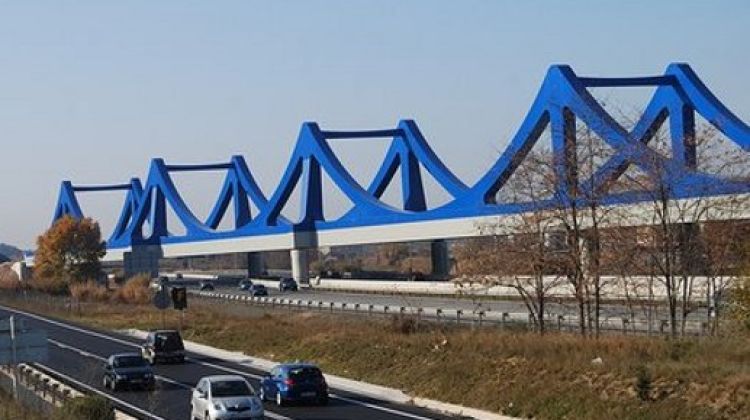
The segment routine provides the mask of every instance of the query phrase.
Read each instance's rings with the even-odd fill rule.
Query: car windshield
[[[139,367],[146,366],[146,361],[140,356],[133,355],[135,356],[123,356],[114,358],[113,363],[114,368],[124,368]]]
[[[184,349],[182,341],[180,337],[177,333],[162,333],[156,335],[156,341],[155,346],[158,350],[167,351],[183,350]]]
[[[249,396],[254,395],[252,390],[245,381],[239,380],[229,380],[225,381],[221,381],[211,382],[211,393],[212,397],[216,398],[240,396]]]
[[[305,379],[317,379],[322,377],[322,373],[318,368],[314,367],[295,367],[288,370],[288,376],[292,379],[296,379],[300,380]]]

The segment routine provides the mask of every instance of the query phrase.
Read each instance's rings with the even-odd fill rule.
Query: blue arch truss
[[[268,198],[260,189],[242,155],[224,163],[193,165],[170,165],[158,158],[152,160],[145,184],[135,177],[128,184],[93,186],[75,186],[69,181],[62,182],[53,220],[67,214],[79,218],[84,216],[75,194],[90,191],[123,190],[127,193],[118,222],[108,241],[108,248],[123,248],[141,244],[168,244],[294,232],[368,226],[498,214],[520,213],[539,206],[552,206],[553,202],[517,203],[498,203],[496,197],[548,127],[551,133],[556,195],[569,203],[594,196],[603,203],[634,203],[648,199],[641,193],[610,193],[608,188],[632,166],[660,179],[672,198],[712,196],[750,192],[750,182],[699,172],[695,140],[695,115],[700,115],[745,152],[750,152],[750,127],[736,117],[711,93],[686,63],[670,64],[663,75],[650,77],[608,78],[580,77],[567,65],[554,65],[550,67],[533,103],[516,134],[491,168],[472,186],[466,185],[449,170],[431,148],[413,120],[401,120],[394,129],[362,131],[326,131],[313,122],[303,123],[295,146],[279,184]],[[359,185],[333,151],[329,142],[362,138],[388,138],[390,142],[385,158],[369,185]],[[633,129],[629,131],[608,114],[589,92],[590,87],[653,86],[655,92]],[[205,221],[197,218],[182,198],[171,177],[175,171],[226,171],[225,179],[212,210]],[[576,122],[584,123],[615,152],[588,180],[578,180],[575,153]],[[332,220],[324,218],[322,176],[324,171],[352,204],[351,210]],[[450,196],[448,203],[428,209],[422,176],[425,170]],[[648,146],[657,131],[669,120],[672,156],[663,156]],[[296,188],[301,188],[300,219],[294,223],[280,214]],[[385,191],[395,180],[398,171],[401,179],[402,206],[392,206],[380,200]],[[232,229],[218,229],[231,204],[234,217]],[[186,233],[177,235],[170,232],[168,223],[181,223]],[[167,207],[172,209],[178,220],[167,220]],[[258,214],[251,214],[251,202]]]

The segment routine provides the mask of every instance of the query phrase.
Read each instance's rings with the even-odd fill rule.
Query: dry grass
[[[109,296],[110,294],[107,288],[92,281],[74,284],[69,287],[71,297],[80,302],[100,302],[109,300]]]
[[[92,281],[70,285],[69,290],[70,296],[78,303],[85,302],[89,303],[104,302],[111,302],[127,304],[145,304],[150,301],[152,294],[149,288],[150,278],[144,275],[133,276],[123,286],[112,289]]]
[[[151,297],[151,293],[149,288],[150,278],[146,275],[138,275],[129,279],[123,286],[116,290],[112,297],[112,300],[120,303],[143,304],[148,303]]]
[[[702,419],[741,418],[750,412],[750,349],[747,336],[732,335],[722,338],[707,338],[690,341],[670,341],[655,338],[610,336],[594,340],[571,335],[552,334],[542,337],[534,334],[487,329],[443,328],[401,320],[370,319],[312,313],[276,311],[230,303],[214,304],[191,299],[183,335],[187,339],[279,361],[297,359],[317,361],[327,372],[403,389],[411,394],[485,409],[510,415],[546,419]],[[161,314],[149,306],[91,305],[78,317],[58,307],[29,302],[27,307],[104,328],[153,328],[161,326]],[[644,399],[639,398],[636,383],[639,374],[650,382]],[[167,311],[167,324],[176,327],[178,318],[174,311]],[[601,357],[602,363],[591,363]]]
[[[0,389],[0,420],[43,420],[47,417],[41,413],[35,412],[24,407],[18,403],[7,393],[4,390]]]

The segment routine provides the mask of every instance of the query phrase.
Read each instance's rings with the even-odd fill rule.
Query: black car
[[[261,284],[254,284],[249,288],[249,293],[253,296],[268,296],[268,292],[265,286]]]
[[[238,287],[241,290],[246,291],[250,289],[250,288],[253,284],[251,280],[247,279],[244,279],[239,282]]]
[[[142,356],[151,364],[155,364],[161,361],[183,363],[185,360],[185,353],[183,341],[178,331],[174,330],[158,330],[159,331],[150,331],[142,348]]]
[[[212,282],[208,281],[201,281],[199,284],[199,290],[202,291],[211,291],[215,290],[215,288]]]
[[[140,354],[134,353],[123,353],[110,356],[105,363],[102,382],[104,387],[116,391],[122,388],[127,388],[138,387],[146,389],[153,389],[155,384],[154,374],[148,363]]]
[[[283,292],[286,291],[297,291],[298,289],[298,285],[294,279],[292,278],[281,278],[279,282],[279,291]]]

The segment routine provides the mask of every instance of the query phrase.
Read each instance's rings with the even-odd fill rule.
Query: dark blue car
[[[328,404],[328,386],[322,373],[318,367],[313,364],[305,363],[290,363],[275,366],[261,381],[260,392],[261,400],[274,400],[279,407],[292,402],[311,402],[323,405]]]

